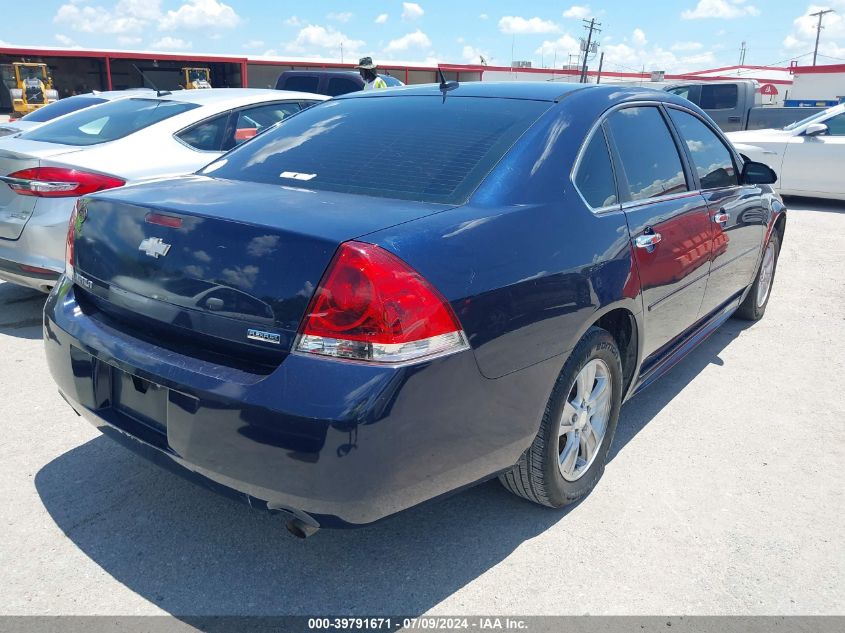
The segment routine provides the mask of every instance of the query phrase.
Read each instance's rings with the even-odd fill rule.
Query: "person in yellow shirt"
[[[372,57],[362,57],[356,67],[365,83],[363,90],[372,90],[376,89],[387,88],[387,84],[376,72],[377,67],[373,62]]]

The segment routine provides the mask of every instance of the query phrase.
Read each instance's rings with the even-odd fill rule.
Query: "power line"
[[[588,30],[588,35],[584,51],[584,58],[581,73],[580,83],[587,83],[587,74],[588,60],[592,43],[593,32],[600,33],[602,29],[596,28],[602,24],[597,22],[594,17],[589,20],[581,20],[585,23],[584,25]]]
[[[810,14],[810,17],[818,17],[817,32],[813,57],[813,66],[817,66],[816,65],[818,50],[820,35],[822,28],[822,22],[824,15],[836,12],[832,9],[824,9],[826,10],[821,10],[815,13]]]

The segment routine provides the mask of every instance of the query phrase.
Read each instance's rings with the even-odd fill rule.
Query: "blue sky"
[[[477,63],[482,55],[492,65],[510,65],[512,46],[515,59],[530,59],[535,66],[563,65],[578,48],[578,39],[583,35],[582,18],[596,17],[602,24],[599,40],[608,70],[652,70],[683,71],[737,64],[741,42],[747,41],[746,64],[784,64],[795,58],[807,63],[815,35],[815,19],[806,16],[819,8],[835,8],[838,13],[826,15],[821,48],[821,63],[845,62],[845,0],[830,0],[822,6],[805,0],[687,0],[639,2],[631,0],[592,1],[575,4],[542,0],[512,2],[493,0],[421,0],[417,2],[386,1],[378,2],[232,0],[38,0],[27,5],[25,20],[4,20],[0,28],[0,44],[264,55],[340,59],[342,46],[345,62],[366,54],[380,61]]]

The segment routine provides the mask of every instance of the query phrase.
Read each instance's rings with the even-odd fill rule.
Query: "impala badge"
[[[143,240],[139,245],[138,250],[142,251],[147,255],[154,258],[167,255],[172,245],[163,242],[162,238],[154,237],[156,238],[151,237]]]
[[[278,345],[281,341],[280,334],[253,329],[247,329],[247,338],[253,340],[261,341]]]

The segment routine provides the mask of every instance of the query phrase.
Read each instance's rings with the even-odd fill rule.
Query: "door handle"
[[[731,116],[727,119],[732,122],[737,122],[741,121],[741,117],[737,116]]]
[[[730,217],[728,213],[721,209],[720,211],[713,215],[713,221],[722,225],[726,224],[729,221]]]
[[[658,243],[662,242],[662,236],[658,233],[651,233],[637,236],[634,241],[635,247],[646,249],[647,252],[652,252]]]

